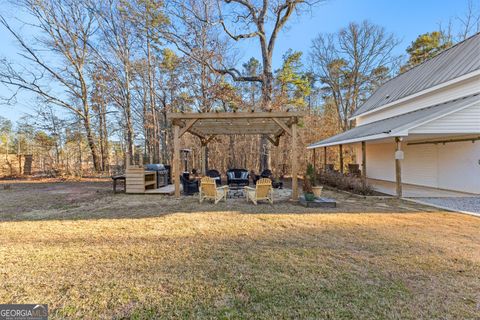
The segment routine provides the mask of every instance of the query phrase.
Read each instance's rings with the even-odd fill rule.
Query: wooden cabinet
[[[145,193],[146,190],[153,189],[157,189],[156,180],[157,182],[156,175],[156,171],[146,171],[143,167],[137,166],[129,166],[126,171],[126,193]]]

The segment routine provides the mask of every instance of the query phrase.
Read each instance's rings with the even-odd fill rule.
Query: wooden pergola
[[[303,115],[298,112],[211,112],[209,113],[168,113],[167,118],[172,121],[174,137],[174,149],[172,165],[175,188],[175,196],[180,197],[180,138],[187,132],[188,132],[200,138],[202,150],[202,171],[205,175],[206,168],[205,153],[207,144],[217,135],[265,135],[273,145],[278,146],[280,139],[283,135],[287,135],[291,137],[292,152],[291,156],[292,166],[292,200],[298,200],[298,183],[297,176],[298,172],[297,145],[297,125],[299,120]]]

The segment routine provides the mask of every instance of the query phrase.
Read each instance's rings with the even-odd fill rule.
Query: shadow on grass
[[[182,196],[179,200],[172,196],[148,194],[136,195],[120,193],[115,195],[111,190],[111,182],[61,182],[57,183],[12,184],[10,190],[0,190],[0,221],[64,220],[69,220],[143,218],[164,216],[177,213],[235,212],[245,214],[321,214],[344,213],[414,213],[428,211],[439,211],[429,207],[399,200],[392,198],[380,199],[376,198],[368,199],[329,190],[324,191],[325,197],[332,198],[337,201],[337,208],[305,208],[297,202],[287,201],[276,202],[272,205],[265,203],[255,205],[243,198],[232,199],[216,204],[207,201],[199,203],[198,198],[193,196]]]

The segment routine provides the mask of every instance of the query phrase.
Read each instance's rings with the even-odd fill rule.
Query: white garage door
[[[439,187],[438,184],[437,174],[438,162],[437,146],[432,144],[425,144],[423,145],[410,145],[405,148],[405,159],[403,165],[402,176],[405,183],[421,185],[433,187]]]

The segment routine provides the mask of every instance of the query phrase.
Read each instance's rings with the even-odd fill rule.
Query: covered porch
[[[471,123],[469,113],[478,103],[478,97],[474,95],[388,118],[360,125],[352,129],[327,139],[311,144],[307,149],[324,151],[324,169],[327,165],[325,155],[328,148],[338,148],[340,171],[344,171],[343,150],[345,145],[353,146],[356,156],[355,163],[359,165],[363,182],[377,181],[378,191],[390,194],[394,193],[398,197],[409,197],[423,194],[455,196],[465,194],[478,194],[480,190],[480,183],[478,179],[480,168],[479,124]]]

